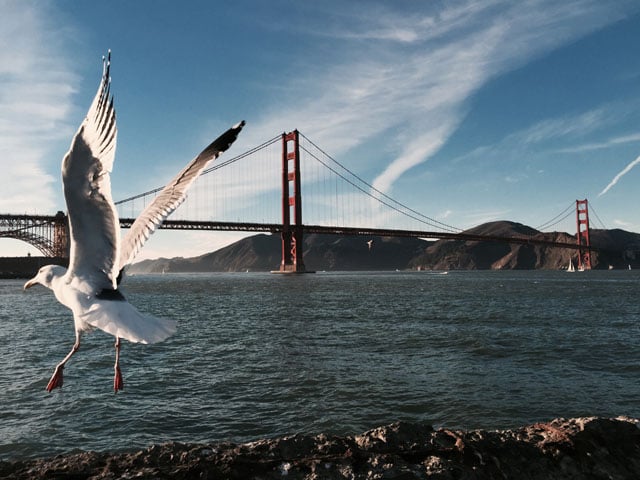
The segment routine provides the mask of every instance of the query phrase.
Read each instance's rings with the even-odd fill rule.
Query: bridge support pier
[[[282,258],[280,269],[272,273],[306,273],[303,257],[303,238],[302,215],[299,144],[299,132],[295,129],[292,133],[282,133],[282,223],[283,227],[282,234]]]
[[[64,213],[59,211],[55,217],[53,225],[53,256],[60,258],[69,258],[69,233],[68,218]]]
[[[580,247],[578,251],[578,269],[589,270],[592,268],[590,254],[589,222],[588,207],[588,199],[576,200],[576,212],[577,234],[576,233],[577,243]]]

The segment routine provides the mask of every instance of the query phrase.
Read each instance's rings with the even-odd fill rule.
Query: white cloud
[[[509,158],[515,154],[520,156],[526,150],[532,151],[541,147],[548,153],[574,153],[574,150],[562,149],[549,149],[549,142],[556,140],[564,142],[575,140],[590,136],[599,129],[610,127],[615,120],[615,114],[612,106],[606,106],[601,108],[593,109],[575,114],[542,120],[524,129],[511,133],[495,144],[480,146],[460,157],[453,159],[454,163],[473,160],[503,159]],[[539,174],[544,173],[544,169],[539,168],[535,171]],[[511,179],[517,178],[518,173],[511,174]],[[627,136],[629,142],[633,136]]]
[[[466,224],[472,226],[479,225],[490,222],[502,220],[509,218],[511,210],[492,210],[484,211],[480,210],[478,211],[470,211],[465,214],[464,218]]]
[[[638,227],[638,226],[630,222],[618,219],[613,219],[613,224],[620,228],[625,229],[631,231],[637,231]]]
[[[412,140],[401,156],[396,158],[373,182],[373,186],[378,190],[386,193],[390,191],[394,182],[410,168],[417,165],[440,149],[446,137],[453,127],[445,124]]]
[[[515,174],[513,175],[508,175],[504,177],[504,181],[507,183],[512,183],[510,184],[518,183],[528,178],[526,175],[520,174]]]
[[[51,174],[51,143],[64,138],[71,138],[72,131],[66,121],[71,108],[71,97],[73,90],[74,76],[67,70],[57,32],[60,28],[51,24],[52,18],[46,2],[26,2],[7,0],[2,2],[2,15],[0,19],[0,43],[11,48],[0,49],[0,163],[4,172],[0,179],[0,211],[11,213],[35,213],[52,212],[60,202],[61,193],[54,188],[57,178]],[[54,163],[59,167],[62,158],[55,158]]]
[[[569,115],[559,118],[549,119],[539,122],[522,132],[516,133],[520,141],[525,144],[533,144],[545,142],[552,139],[574,136],[583,136],[602,126],[602,124],[608,121],[608,111],[604,109],[594,109],[575,115]]]
[[[491,79],[523,65],[542,54],[623,17],[615,8],[589,0],[562,2],[535,0],[514,3],[497,0],[489,2],[466,1],[446,4],[444,8],[400,14],[391,7],[376,6],[359,13],[348,12],[339,17],[335,30],[323,30],[305,25],[313,34],[336,38],[349,47],[334,53],[333,63],[326,66],[324,71],[300,72],[295,81],[297,86],[295,109],[283,110],[281,106],[264,119],[258,130],[266,132],[279,131],[284,123],[313,133],[314,140],[336,156],[363,143],[374,143],[377,137],[392,138],[386,145],[390,159],[372,183],[388,194],[396,181],[412,168],[428,160],[447,142],[465,116],[468,101],[476,91]],[[558,124],[538,125],[538,131],[531,130],[525,141],[536,142],[545,136],[568,134],[598,124],[599,112],[593,111],[583,117],[580,125]]]
[[[602,142],[592,143],[588,143],[572,147],[556,150],[560,153],[581,153],[589,151],[605,149],[629,143],[640,143],[640,133],[618,136],[611,138]]]
[[[609,191],[612,187],[616,185],[621,178],[625,175],[633,168],[640,163],[640,155],[635,160],[631,162],[611,180],[611,182],[598,194],[598,198]]]

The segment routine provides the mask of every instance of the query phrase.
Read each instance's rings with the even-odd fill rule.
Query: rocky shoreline
[[[126,453],[105,453],[87,452],[56,456],[48,459],[0,462],[0,479],[37,479],[62,478],[87,479],[239,479],[474,479],[640,479],[640,420],[624,417],[613,419],[590,417],[556,420],[503,431],[433,429],[429,426],[401,422],[377,428],[356,436],[297,435],[242,444],[229,443],[201,444],[168,443]]]

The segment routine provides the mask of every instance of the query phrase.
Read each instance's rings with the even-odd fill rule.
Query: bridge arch
[[[46,257],[51,257],[55,256],[53,253],[53,247],[48,238],[28,232],[1,232],[0,237],[13,239],[25,242],[34,247]]]
[[[0,215],[0,238],[10,238],[25,242],[33,246],[45,256],[50,257],[68,257],[68,251],[69,238],[68,229],[68,223],[66,215],[62,212],[58,212],[55,216],[9,215]]]

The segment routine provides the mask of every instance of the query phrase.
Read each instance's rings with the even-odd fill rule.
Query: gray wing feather
[[[137,218],[124,238],[120,254],[119,265],[120,269],[130,263],[149,237],[176,208],[185,200],[188,189],[209,163],[229,148],[236,139],[245,123],[244,120],[222,134],[207,147],[169,182],[153,201]]]
[[[111,194],[110,177],[115,155],[117,132],[115,111],[110,91],[110,51],[107,59],[103,59],[104,65],[102,80],[87,115],[73,139],[70,148],[62,161],[62,173],[64,193],[68,211],[70,234],[70,260],[69,271],[75,276],[83,278],[97,289],[109,287],[115,288],[118,271],[119,240],[120,236],[119,219]]]

